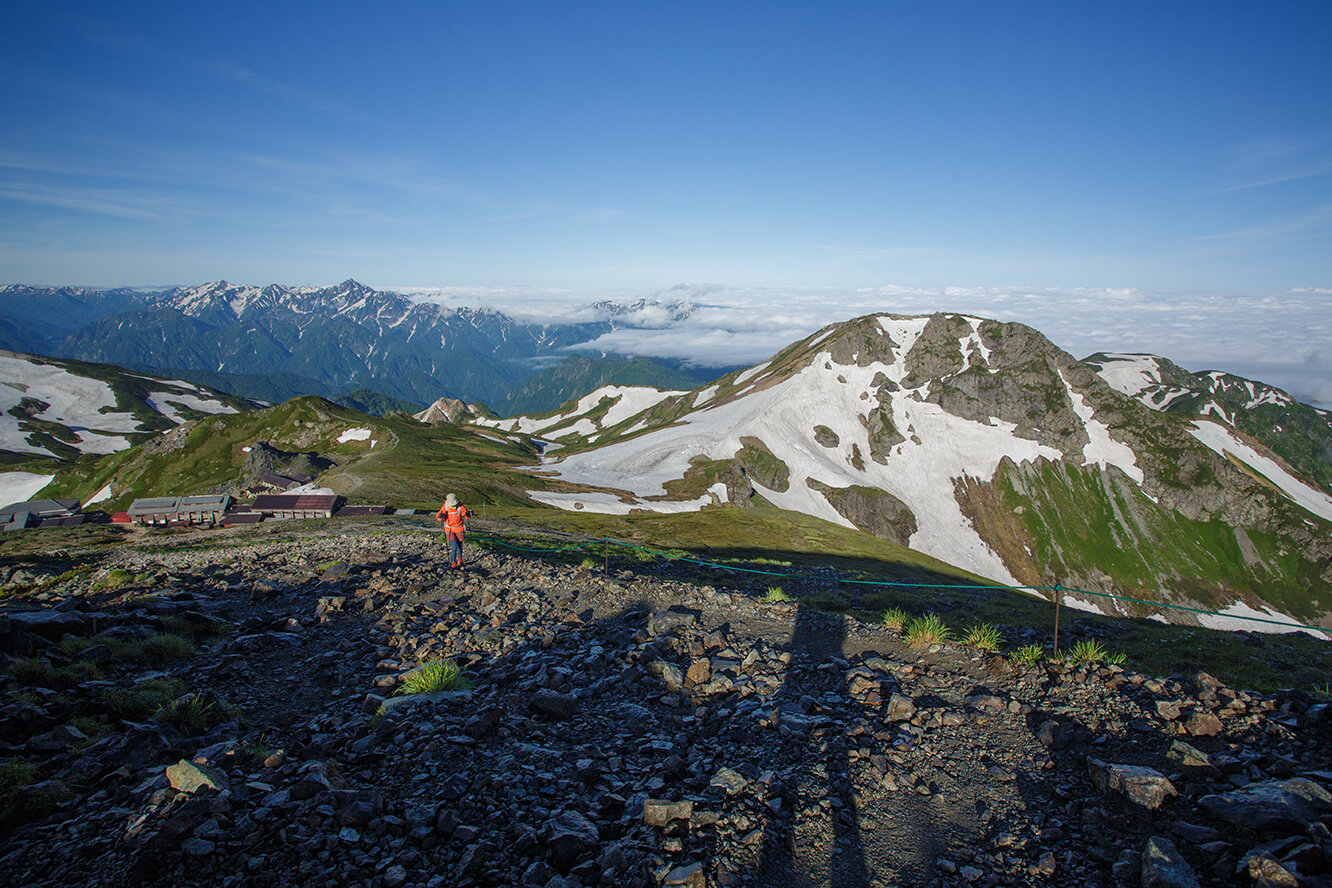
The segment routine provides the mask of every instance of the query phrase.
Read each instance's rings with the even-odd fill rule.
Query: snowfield
[[[1060,371],[1060,377],[1064,384],[1075,414],[1082,420],[1090,440],[1083,450],[1083,465],[1117,466],[1140,486],[1144,480],[1144,473],[1137,463],[1135,454],[1130,447],[1111,438],[1109,427],[1093,418],[1093,411],[1080,393],[1076,393]]]
[[[150,392],[146,399],[150,407],[177,424],[185,422],[185,418],[179,415],[177,405],[194,411],[216,415],[238,413],[237,409],[223,402],[204,396],[161,391],[163,392]]]
[[[29,434],[20,428],[19,419],[8,412],[27,397],[50,405],[33,417],[62,425],[74,432],[78,440],[69,443],[84,453],[107,454],[126,449],[132,445],[124,435],[142,431],[140,420],[133,413],[116,411],[117,400],[111,386],[105,381],[75,374],[55,364],[43,363],[12,353],[0,352],[0,450],[54,456],[47,448],[27,442]],[[188,392],[153,391],[145,399],[149,406],[177,424],[184,421],[172,402],[203,413],[216,414],[238,412],[232,406],[210,397],[199,387],[186,381],[163,383],[185,387]]]
[[[1229,453],[1274,484],[1299,506],[1327,520],[1332,521],[1332,496],[1309,486],[1289,473],[1270,458],[1259,453],[1241,440],[1231,431],[1214,422],[1204,420],[1193,423],[1190,434],[1215,452],[1222,454]]]
[[[55,475],[42,475],[25,472],[7,472],[0,474],[0,509],[15,504],[29,501],[48,484],[54,479]]]
[[[680,513],[697,511],[705,506],[723,504],[729,501],[725,484],[719,482],[710,487],[708,492],[695,500],[680,501],[660,500],[636,500],[632,503],[625,503],[616,495],[604,492],[591,491],[583,493],[528,491],[528,495],[539,502],[569,511],[582,511],[601,514],[626,515],[633,511],[649,511],[663,513]]]
[[[1161,384],[1159,364],[1154,356],[1141,354],[1108,354],[1098,373],[1104,381],[1114,389],[1132,397],[1136,397],[1149,388]]]
[[[1200,624],[1208,628],[1232,631],[1254,631],[1272,634],[1282,634],[1294,631],[1300,631],[1323,640],[1330,639],[1327,633],[1312,628],[1300,626],[1297,621],[1285,614],[1270,608],[1256,610],[1241,602],[1235,602],[1221,611],[1222,616],[1199,615],[1198,619]]]
[[[337,443],[347,443],[353,441],[364,441],[370,439],[372,432],[369,428],[352,428],[344,431],[337,439]]]

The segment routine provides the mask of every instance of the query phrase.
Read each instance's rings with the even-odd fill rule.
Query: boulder
[[[1272,830],[1303,831],[1308,825],[1322,816],[1332,812],[1332,793],[1307,778],[1295,778],[1284,781],[1266,781],[1252,784],[1226,793],[1206,795],[1199,799],[1198,805],[1212,816],[1233,826],[1254,830]]]
[[[1094,785],[1102,791],[1120,796],[1132,804],[1149,811],[1155,811],[1169,798],[1179,794],[1166,776],[1151,768],[1120,764],[1112,764],[1088,758],[1089,775]]]
[[[1152,837],[1148,841],[1141,857],[1141,888],[1200,888],[1200,883],[1194,870],[1183,858],[1170,840],[1163,837]]]

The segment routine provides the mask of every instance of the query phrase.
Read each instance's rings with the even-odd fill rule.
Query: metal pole
[[[603,542],[604,549],[603,554],[603,573],[608,575],[608,557],[609,541],[604,539]]]
[[[1061,585],[1057,582],[1053,588],[1053,592],[1055,600],[1054,646],[1054,656],[1057,657],[1059,649],[1059,626],[1060,622],[1061,590]]]

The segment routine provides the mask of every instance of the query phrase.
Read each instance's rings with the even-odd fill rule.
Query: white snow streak
[[[150,407],[179,425],[185,421],[184,417],[180,416],[176,405],[201,412],[215,415],[237,413],[236,408],[215,399],[188,394],[180,394],[172,392],[150,392],[145,399]]]
[[[337,439],[337,443],[345,443],[353,441],[364,441],[369,440],[372,434],[372,430],[367,428],[355,428],[344,431]]]
[[[1108,354],[1098,373],[1107,384],[1124,394],[1135,397],[1150,387],[1160,384],[1160,369],[1155,356],[1136,354]]]
[[[84,505],[89,506],[111,499],[112,495],[111,484],[108,484],[90,498]]]
[[[1085,401],[1082,395],[1074,390],[1060,370],[1059,375],[1066,389],[1075,413],[1082,421],[1089,439],[1083,450],[1084,465],[1098,465],[1104,468],[1109,465],[1114,465],[1123,471],[1140,486],[1144,480],[1144,473],[1136,464],[1136,456],[1131,448],[1111,437],[1109,427],[1093,418],[1093,410]]]

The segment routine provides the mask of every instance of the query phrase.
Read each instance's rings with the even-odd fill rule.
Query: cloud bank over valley
[[[724,367],[755,363],[829,323],[875,312],[921,314],[944,310],[1030,325],[1079,358],[1098,352],[1145,352],[1165,357],[1192,371],[1221,370],[1281,387],[1300,400],[1328,410],[1332,402],[1332,289],[1314,288],[1266,291],[1183,293],[1134,289],[989,287],[751,288],[716,285],[680,285],[659,291],[538,288],[452,288],[388,287],[416,298],[454,306],[488,306],[529,322],[587,321],[609,316],[605,302],[633,306],[643,299],[644,305],[617,315],[622,326],[577,348],[623,354],[684,360],[698,365]]]

